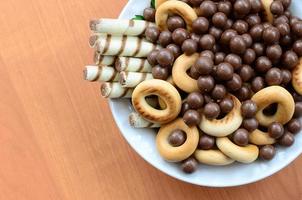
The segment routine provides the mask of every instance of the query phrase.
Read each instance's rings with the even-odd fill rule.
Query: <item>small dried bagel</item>
[[[267,21],[272,24],[273,22],[273,14],[271,12],[271,5],[273,2],[273,0],[261,0],[264,10],[264,14]]]
[[[302,94],[302,58],[299,59],[299,64],[296,66],[292,72],[292,84],[296,92],[300,94],[301,96]]]
[[[249,142],[254,144],[257,145],[265,145],[272,144],[276,143],[276,141],[273,137],[272,139],[267,132],[264,132],[258,129],[254,130],[254,131],[250,133],[249,138]]]
[[[196,150],[194,154],[195,158],[201,163],[209,165],[222,166],[232,164],[235,160],[232,159],[228,157],[219,150]]]
[[[193,20],[194,21],[198,17],[193,8],[191,7],[187,4],[181,1],[167,1],[163,3],[157,8],[155,18],[156,24],[161,31],[166,30],[168,30],[167,25],[167,21],[168,17],[172,14],[176,14],[183,18],[186,23],[186,28],[191,32]]]
[[[231,134],[239,128],[241,124],[243,119],[241,115],[241,103],[235,96],[231,95],[228,96],[233,100],[234,104],[233,108],[224,118],[220,119],[215,119],[211,120],[207,119],[204,115],[202,115],[202,119],[200,124],[199,125],[199,126],[201,130],[209,135],[217,137],[224,137]]]
[[[159,152],[162,157],[166,160],[172,162],[178,162],[184,160],[194,153],[194,152],[197,147],[199,139],[199,132],[196,126],[189,127],[189,126],[185,124],[182,118],[179,118],[167,124],[161,126],[157,135],[156,136],[156,145]],[[175,147],[170,144],[169,145],[168,138],[172,131],[177,130],[175,129],[180,129],[186,133],[186,140],[181,146]]]
[[[257,159],[259,154],[259,150],[257,146],[249,144],[249,145],[243,147],[235,144],[227,137],[222,137],[224,138],[217,138],[216,140],[216,144],[219,149],[226,155],[232,159],[233,159],[239,162],[246,163],[251,163]]]
[[[181,109],[181,99],[180,95],[176,89],[176,88],[166,81],[155,79],[150,79],[152,80],[147,80],[140,83],[134,90],[132,96],[132,102],[133,106],[137,113],[138,113],[145,119],[151,122],[156,123],[162,124],[167,123],[175,119],[178,115]],[[146,102],[146,96],[156,95],[164,101],[166,108],[162,110],[155,109]]]
[[[271,86],[263,89],[259,91],[255,94],[253,96],[251,99],[253,101],[257,104],[258,110],[255,117],[259,122],[260,125],[268,127],[271,123],[276,122],[283,123],[281,124],[286,124],[292,117],[294,113],[295,107],[295,105],[294,100],[292,96],[287,90],[282,87],[278,86]],[[263,111],[265,108],[273,103],[277,103],[278,105],[277,110],[275,114],[271,116],[268,116],[264,115]]]
[[[178,88],[188,93],[199,91],[197,83],[197,81],[189,76],[187,73],[187,71],[195,62],[198,59],[199,55],[200,54],[196,53],[194,55],[188,56],[184,54],[180,56],[175,60],[172,70],[172,77],[175,84]]]

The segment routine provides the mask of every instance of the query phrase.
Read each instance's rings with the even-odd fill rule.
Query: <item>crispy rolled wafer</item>
[[[250,132],[249,138],[249,142],[250,142],[257,145],[264,145],[273,144],[277,141],[276,140],[270,137],[269,134],[258,129],[254,130],[251,134]]]
[[[115,62],[117,57],[113,56],[107,56],[101,55],[101,53],[97,51],[95,51],[94,55],[93,60],[96,65],[103,65],[110,66],[114,66]]]
[[[138,37],[128,36],[116,36],[100,34],[99,35],[95,35],[91,36],[90,41],[90,46],[93,47],[103,55],[117,56],[142,57],[147,57],[149,53],[155,49],[160,49],[160,46],[154,44],[144,39]]]
[[[196,52],[194,55],[188,56],[184,54],[178,57],[174,63],[172,70],[172,76],[173,80],[177,87],[186,92],[189,93],[197,91],[199,91],[198,87],[197,82],[196,80],[192,78],[186,73],[189,68],[193,65],[199,56],[198,52],[197,54]]]
[[[161,127],[156,137],[156,143],[157,149],[162,157],[166,160],[172,162],[176,162],[181,161],[187,158],[192,154],[193,154],[198,144],[199,136],[198,130],[196,126],[189,127],[189,126],[185,124],[182,118],[179,118],[167,124],[161,126]],[[172,146],[168,141],[168,138],[172,131],[177,130],[175,129],[179,129],[185,132],[186,136],[186,141],[181,145],[177,147]]]
[[[254,161],[258,158],[259,150],[257,146],[249,144],[249,145],[243,147],[235,144],[227,137],[223,137],[221,138],[217,138],[216,140],[216,144],[217,146],[222,152],[223,153],[232,159],[233,159],[239,162],[246,163],[250,163]]]
[[[198,17],[193,8],[187,4],[181,1],[166,1],[159,6],[156,11],[155,21],[160,30],[167,30],[167,20],[170,14],[176,14],[182,17],[186,23],[186,28],[191,32],[193,20],[194,21]]]
[[[90,81],[96,81],[111,82],[115,82],[119,80],[119,75],[113,67],[107,66],[102,66],[90,65],[86,65],[84,71],[83,70],[84,78],[84,79]]]
[[[284,124],[288,122],[292,117],[294,113],[295,107],[295,105],[294,100],[292,96],[287,90],[282,87],[278,86],[271,86],[263,89],[254,94],[251,99],[253,101],[257,104],[258,110],[255,117],[258,120],[260,125],[268,127],[271,123],[276,122],[278,122]],[[268,106],[275,103],[279,104],[278,105],[277,110],[275,114],[271,116],[268,116],[263,113],[263,110]]]
[[[155,24],[144,20],[133,20],[119,19],[115,19],[101,18],[103,19],[91,20],[90,23],[90,29],[95,32],[102,33],[104,33],[114,35],[124,35],[135,36],[142,35],[145,31],[147,27],[155,26]]]
[[[122,86],[125,87],[129,87],[131,88],[137,86],[137,85],[145,80],[153,79],[152,73],[148,73],[130,72],[120,72],[120,77],[119,81]]]
[[[132,72],[136,72],[151,73],[152,68],[147,59],[136,58],[132,57],[119,57],[116,59],[115,66],[116,70],[120,72],[123,71]]]
[[[156,128],[160,127],[160,124],[150,122],[146,120],[141,116],[138,113],[134,112],[129,115],[129,122],[132,127],[139,128]]]
[[[201,163],[209,165],[213,165],[220,166],[228,165],[236,161],[230,158],[224,154],[219,150],[196,150],[194,154],[195,158]]]
[[[120,85],[120,83],[116,82],[111,83],[107,82],[103,82],[101,86],[101,94],[103,97],[110,98],[131,98],[133,91],[133,89],[131,88],[125,88]]]
[[[292,84],[296,92],[300,94],[301,96],[302,94],[302,58],[300,58],[299,61],[299,63],[292,72]]]
[[[264,14],[266,19],[269,23],[273,23],[273,14],[271,12],[271,8],[270,10],[271,5],[273,2],[273,0],[261,0],[264,10]]]
[[[239,128],[241,124],[243,119],[241,115],[241,103],[235,96],[231,95],[228,96],[233,100],[234,104],[233,108],[224,118],[220,119],[215,119],[211,120],[207,119],[204,115],[202,115],[202,119],[200,124],[199,125],[200,129],[204,132],[210,135],[217,137],[223,137],[231,134]]]

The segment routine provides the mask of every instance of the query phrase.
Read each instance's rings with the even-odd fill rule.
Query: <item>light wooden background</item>
[[[82,70],[84,65],[91,62],[93,53],[88,47],[88,38],[89,34],[88,23],[89,19],[100,17],[117,17],[127,0],[0,0],[0,145],[0,200],[41,200],[56,199],[69,200],[124,199],[165,199],[242,200],[265,200],[269,199],[296,200],[302,200],[302,157],[281,172],[267,179],[254,184],[235,188],[219,189],[200,187],[180,182],[162,173],[150,166],[132,150],[122,137],[114,123],[106,101],[99,96],[99,85],[88,83],[82,80]]]

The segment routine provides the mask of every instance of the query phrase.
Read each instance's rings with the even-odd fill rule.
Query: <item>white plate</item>
[[[302,133],[298,134],[295,138],[296,140],[294,145],[289,148],[284,148],[278,147],[276,155],[274,159],[268,162],[262,161],[258,161],[251,164],[244,164],[236,163],[229,166],[220,167],[216,167],[199,164],[198,170],[194,173],[189,175],[182,172],[179,164],[169,163],[162,159],[158,153],[155,144],[155,132],[151,129],[136,129],[131,127],[128,122],[128,116],[133,109],[129,100],[110,100],[109,104],[116,122],[122,134],[135,151],[143,158],[152,165],[163,172],[173,177],[186,182],[198,185],[204,186],[219,187],[236,186],[251,183],[260,180],[273,174],[280,170],[286,166],[299,156],[302,151]],[[150,3],[150,0],[130,0],[123,10],[119,17],[120,18],[129,19],[138,14],[142,14],[144,8],[148,7]],[[302,3],[298,0],[293,0],[292,7],[293,12],[298,15],[300,13],[300,17],[302,17],[302,13],[298,11],[302,9]]]

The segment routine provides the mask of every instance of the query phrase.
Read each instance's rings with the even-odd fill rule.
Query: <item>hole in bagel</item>
[[[263,110],[263,114],[269,116],[273,116],[276,112],[278,107],[278,103],[275,103],[271,104],[264,109]]]
[[[259,125],[258,128],[260,131],[267,132],[268,130],[268,128],[264,126]]]
[[[222,113],[222,111],[216,119],[219,120],[224,118],[228,113]]]
[[[160,98],[156,95],[148,95],[150,96],[146,96],[145,99],[149,106],[150,106],[158,110],[163,110],[163,109],[165,106],[164,100],[163,102],[162,100],[160,104],[159,99]],[[162,105],[164,107],[161,107],[161,103]]]

